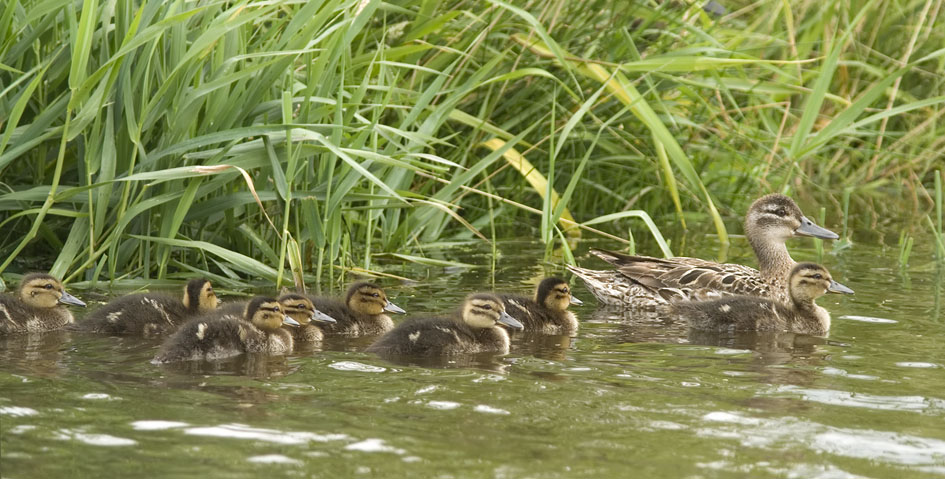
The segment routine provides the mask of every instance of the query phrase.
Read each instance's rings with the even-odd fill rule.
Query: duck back
[[[14,295],[4,293],[0,298],[0,335],[14,333],[41,332],[61,329],[74,321],[72,313],[62,305],[51,308],[38,308],[25,303]]]
[[[797,318],[797,312],[792,309],[774,301],[762,298],[743,296],[737,296],[709,301],[686,301],[669,304],[667,308],[669,313],[687,321],[693,329],[719,331],[790,331]]]
[[[185,307],[181,300],[173,296],[156,293],[138,293],[116,299],[91,312],[85,319],[74,324],[69,329],[79,331],[120,335],[158,336],[171,333],[197,313]]]
[[[446,318],[414,318],[406,321],[390,331],[369,347],[366,351],[385,356],[432,356],[486,352],[507,352],[509,342],[507,333],[499,328],[475,329],[459,321]]]
[[[206,359],[210,360],[226,358],[249,351],[248,345],[261,349],[267,342],[266,335],[248,322],[223,315],[195,318],[181,326],[162,346],[160,351],[152,362],[158,363]]]

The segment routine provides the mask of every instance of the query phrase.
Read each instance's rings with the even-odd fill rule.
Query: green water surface
[[[596,309],[593,298],[576,279],[575,292],[587,305],[575,309],[583,323],[577,337],[516,337],[511,355],[465,357],[437,367],[391,364],[361,351],[368,341],[334,341],[284,357],[248,356],[220,364],[150,365],[160,341],[58,332],[0,338],[0,474],[5,478],[137,477],[369,477],[502,478],[613,477],[682,478],[746,477],[765,478],[945,477],[945,369],[941,272],[932,266],[930,255],[917,248],[908,274],[897,267],[898,251],[863,244],[823,259],[837,279],[858,292],[853,298],[831,295],[819,301],[835,318],[829,338],[777,334],[724,337],[692,333],[673,321]],[[417,278],[417,282],[382,281],[394,301],[413,315],[449,310],[473,289],[529,292],[544,273],[562,274],[560,267],[541,261],[542,244],[514,241],[500,244],[496,269],[389,267],[392,273]],[[489,265],[491,248],[481,245],[448,255],[444,259]],[[789,244],[796,260],[817,259],[809,240]],[[736,239],[729,260],[755,264],[741,239]],[[718,251],[709,243],[686,254],[712,258]],[[582,253],[579,264],[604,268],[604,264]]]

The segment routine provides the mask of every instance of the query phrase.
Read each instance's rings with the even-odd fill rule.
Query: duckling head
[[[360,314],[375,316],[387,312],[403,314],[405,311],[388,300],[384,290],[375,284],[367,282],[359,282],[352,285],[348,290],[346,294],[346,305],[352,310]]]
[[[838,235],[814,223],[804,215],[794,200],[787,196],[775,193],[763,196],[754,202],[749,208],[745,221],[745,232],[748,239],[773,240],[782,242],[794,236],[808,236],[826,239],[838,239]]]
[[[536,302],[551,310],[562,311],[566,310],[571,304],[582,306],[583,302],[573,296],[570,288],[567,282],[562,279],[553,277],[545,278],[539,285],[536,294]]]
[[[820,265],[815,263],[799,263],[792,271],[790,277],[790,292],[791,296],[795,301],[804,302],[813,301],[828,292],[833,293],[854,294],[853,290],[833,280],[827,269]]]
[[[500,324],[507,326],[512,329],[519,330],[524,329],[524,326],[506,312],[503,303],[497,296],[487,293],[475,293],[468,296],[463,304],[461,315],[463,322],[474,328],[481,329],[492,328]]]
[[[25,303],[31,306],[39,308],[53,308],[60,304],[67,304],[85,307],[86,304],[65,291],[60,281],[54,277],[50,275],[42,273],[31,273],[22,278],[18,291],[20,299]]]
[[[201,313],[209,312],[217,308],[219,301],[209,280],[205,278],[191,279],[184,287],[183,304],[187,309]]]
[[[261,330],[271,332],[280,328],[283,324],[299,326],[298,322],[286,315],[280,302],[274,298],[264,297],[254,297],[247,305],[244,315],[245,319]]]
[[[294,293],[288,293],[279,297],[278,300],[282,307],[284,313],[302,325],[312,322],[335,323],[335,319],[320,311],[316,308],[310,299],[300,294]]]

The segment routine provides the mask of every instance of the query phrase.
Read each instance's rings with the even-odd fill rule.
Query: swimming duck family
[[[666,259],[629,255],[603,250],[590,250],[593,254],[614,266],[613,270],[599,271],[571,266],[567,268],[584,281],[589,291],[603,304],[634,308],[654,308],[659,305],[678,300],[705,299],[734,294],[767,297],[783,302],[789,299],[787,292],[787,276],[796,264],[785,247],[786,240],[796,236],[808,236],[825,239],[837,239],[838,235],[815,224],[806,217],[791,198],[780,194],[769,194],[758,199],[749,208],[745,221],[745,234],[758,260],[759,270],[737,264],[712,262],[696,258],[677,257]]]
[[[466,297],[459,311],[448,317],[434,317],[409,319],[384,335],[366,350],[384,357],[414,356],[419,357],[444,356],[485,352],[508,353],[510,341],[508,334],[502,325],[518,330],[523,328],[522,324],[507,313],[501,299],[497,295],[486,293],[475,293]]]
[[[120,335],[134,335],[153,336],[171,333],[187,320],[197,315],[207,313],[217,308],[219,301],[209,280],[201,277],[187,282],[184,288],[183,295],[180,299],[167,294],[157,293],[140,293],[123,296],[113,300],[92,312],[83,320],[74,324],[70,329],[79,331]]]
[[[151,362],[156,363],[164,363],[181,361],[222,359],[240,354],[257,352],[275,354],[284,354],[292,352],[294,345],[292,334],[281,327],[283,324],[298,326],[298,322],[285,314],[281,304],[277,299],[268,297],[255,297],[246,304],[242,317],[236,318],[229,312],[216,311],[190,320],[164,342],[160,351]]]
[[[318,305],[319,310],[337,321],[323,325],[322,329],[326,335],[336,335],[352,337],[371,335],[380,335],[394,328],[393,320],[384,312],[404,314],[404,310],[394,304],[388,299],[384,290],[374,283],[366,282],[357,282],[349,287],[343,300],[331,297],[307,296],[313,303]]]
[[[534,298],[513,294],[500,294],[506,312],[522,324],[526,332],[534,332],[546,334],[557,334],[572,335],[576,333],[579,326],[576,316],[567,309],[571,305],[579,305],[583,304],[579,299],[573,296],[569,284],[561,278],[547,277],[539,283]]]
[[[85,303],[68,293],[58,279],[48,274],[40,273],[33,273],[23,276],[15,295],[7,294],[0,295],[0,334],[53,331],[74,322],[73,314],[63,305],[72,305],[86,307]]]
[[[671,303],[664,307],[669,315],[687,321],[692,328],[702,330],[727,331],[784,331],[802,334],[823,335],[829,331],[831,322],[829,313],[814,301],[828,292],[833,293],[853,294],[853,290],[833,280],[827,269],[817,263],[798,263],[789,274],[789,301],[783,303],[770,299],[741,295],[706,301],[684,301]]]

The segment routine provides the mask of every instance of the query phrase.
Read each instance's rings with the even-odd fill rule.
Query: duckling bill
[[[571,305],[583,305],[581,301],[572,295],[570,287],[567,282],[560,278],[550,277],[545,279],[538,285],[534,299],[520,295],[510,294],[503,294],[499,295],[503,302],[506,313],[522,323],[526,332],[535,332],[545,334],[561,334],[572,335],[576,333],[579,326],[576,316],[567,309]]]
[[[450,317],[436,317],[409,319],[384,335],[366,350],[385,357],[415,356],[420,357],[443,356],[484,352],[509,353],[509,335],[501,325],[520,330],[524,327],[521,323],[506,313],[502,300],[497,295],[486,293],[477,293],[467,297],[463,303],[459,312]]]
[[[58,279],[50,275],[42,273],[31,273],[23,277],[15,295],[6,294],[0,295],[0,334],[50,331],[60,329],[74,321],[72,313],[61,305],[72,305],[86,307],[85,303],[68,293]]]
[[[734,296],[708,301],[692,301],[672,303],[665,308],[666,313],[688,321],[692,329],[720,331],[786,331],[800,334],[825,335],[830,329],[831,321],[829,313],[823,308],[815,304],[815,300],[826,293],[853,294],[853,290],[833,280],[825,267],[814,263],[799,263],[791,272],[789,278],[790,301],[782,303],[770,299],[745,296]]]

